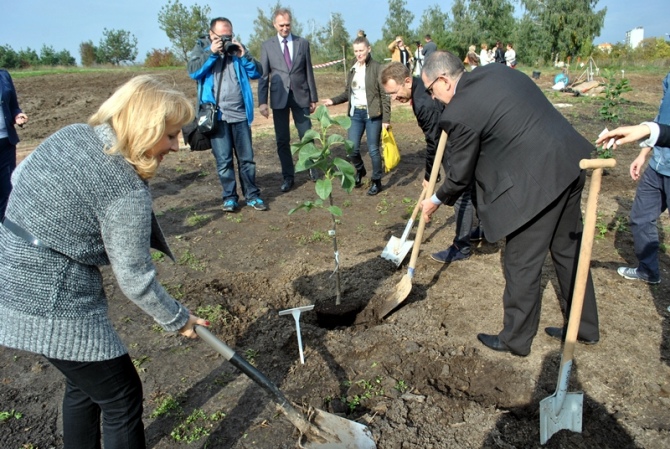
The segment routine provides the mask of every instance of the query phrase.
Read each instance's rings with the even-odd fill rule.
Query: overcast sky
[[[79,43],[90,40],[98,46],[104,28],[130,31],[138,40],[138,62],[143,61],[147,52],[154,48],[165,48],[171,45],[165,34],[158,26],[157,15],[167,0],[114,0],[101,2],[93,0],[2,0],[2,23],[0,27],[0,45],[9,45],[16,51],[30,47],[38,52],[44,44],[51,45],[56,51],[67,50],[79,61]],[[323,26],[327,24],[331,12],[341,12],[350,36],[355,36],[357,29],[364,29],[369,39],[374,42],[381,37],[381,29],[388,12],[388,2],[384,0],[293,0],[286,2],[292,9],[296,18],[307,32],[310,25]],[[667,38],[666,33],[670,33],[670,22],[668,18],[668,0],[599,0],[596,9],[608,8],[602,35],[595,39],[595,43],[625,41],[625,31],[641,26],[645,31],[645,37],[662,36]],[[232,20],[236,35],[240,36],[243,43],[249,40],[259,7],[267,13],[276,0],[245,0],[236,2],[189,0],[181,0],[182,4],[189,6],[193,4],[210,5],[213,16],[223,15]],[[406,7],[415,14],[413,28],[418,27],[422,14],[430,5],[439,4],[442,10],[451,14],[452,0],[406,0]],[[514,45],[522,52],[523,43],[519,42]]]

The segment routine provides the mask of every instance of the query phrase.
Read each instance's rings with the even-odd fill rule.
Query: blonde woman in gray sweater
[[[44,355],[67,379],[63,406],[63,436],[65,449],[100,449],[101,423],[105,449],[136,449],[146,447],[142,418],[142,385],[125,347],[110,322],[99,266],[111,265],[122,292],[167,331],[178,332],[187,338],[195,338],[194,325],[209,323],[190,314],[186,308],[167,293],[157,280],[150,252],[153,247],[173,257],[152,211],[152,202],[147,180],[153,176],[164,156],[179,149],[177,139],[181,126],[193,118],[193,110],[187,98],[181,93],[148,76],[137,76],[120,87],[86,123],[67,126],[46,139],[14,172],[13,185],[0,235],[0,345]]]

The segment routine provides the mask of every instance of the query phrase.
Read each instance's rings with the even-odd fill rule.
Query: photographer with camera
[[[245,47],[233,38],[233,26],[229,19],[222,17],[211,19],[209,35],[200,38],[191,52],[187,67],[190,77],[198,82],[198,103],[211,103],[217,106],[217,120],[215,128],[210,135],[212,151],[216,161],[218,175],[223,189],[223,211],[232,213],[239,208],[235,174],[232,155],[236,155],[241,189],[247,204],[257,210],[268,210],[260,195],[260,190],[256,185],[256,171],[252,143],[251,126],[254,107],[250,79],[259,79],[263,73],[260,63],[250,56]]]

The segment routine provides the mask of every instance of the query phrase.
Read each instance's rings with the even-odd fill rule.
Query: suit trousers
[[[311,128],[311,121],[309,117],[310,111],[309,107],[304,108],[299,106],[294,98],[293,92],[291,90],[289,93],[286,107],[281,109],[273,109],[273,119],[275,130],[277,150],[282,170],[282,175],[284,179],[293,179],[295,172],[290,144],[290,137],[289,114],[292,114],[300,139],[304,136],[305,132]]]
[[[66,376],[66,387],[63,403],[63,427],[64,449],[101,449],[100,415],[102,411],[102,426],[105,449],[145,449],[146,445],[142,417],[143,408],[142,404],[143,398],[141,381],[128,354],[110,360],[94,362],[79,362],[46,358],[49,362]]]
[[[550,205],[518,230],[507,236],[504,257],[504,271],[506,283],[503,299],[504,313],[504,326],[499,335],[500,340],[512,350],[521,354],[528,353],[539,325],[542,298],[541,281],[542,268],[548,251],[550,252],[561,292],[561,308],[565,317],[569,317],[570,307],[575,280],[583,226],[581,218],[581,195],[585,181],[585,173],[583,170],[579,177]],[[594,289],[590,272],[589,273],[585,294],[578,337],[588,340],[599,340],[598,316]]]
[[[16,166],[16,147],[10,143],[9,138],[2,138],[0,141],[0,221],[4,216],[8,200],[8,199],[12,189],[11,180],[11,176]]]

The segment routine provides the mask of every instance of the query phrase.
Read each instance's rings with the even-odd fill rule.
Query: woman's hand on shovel
[[[180,329],[179,332],[182,336],[193,339],[197,338],[197,335],[194,329],[194,325],[210,326],[210,322],[207,320],[199,318],[193,315],[189,315],[189,318],[185,326]]]

